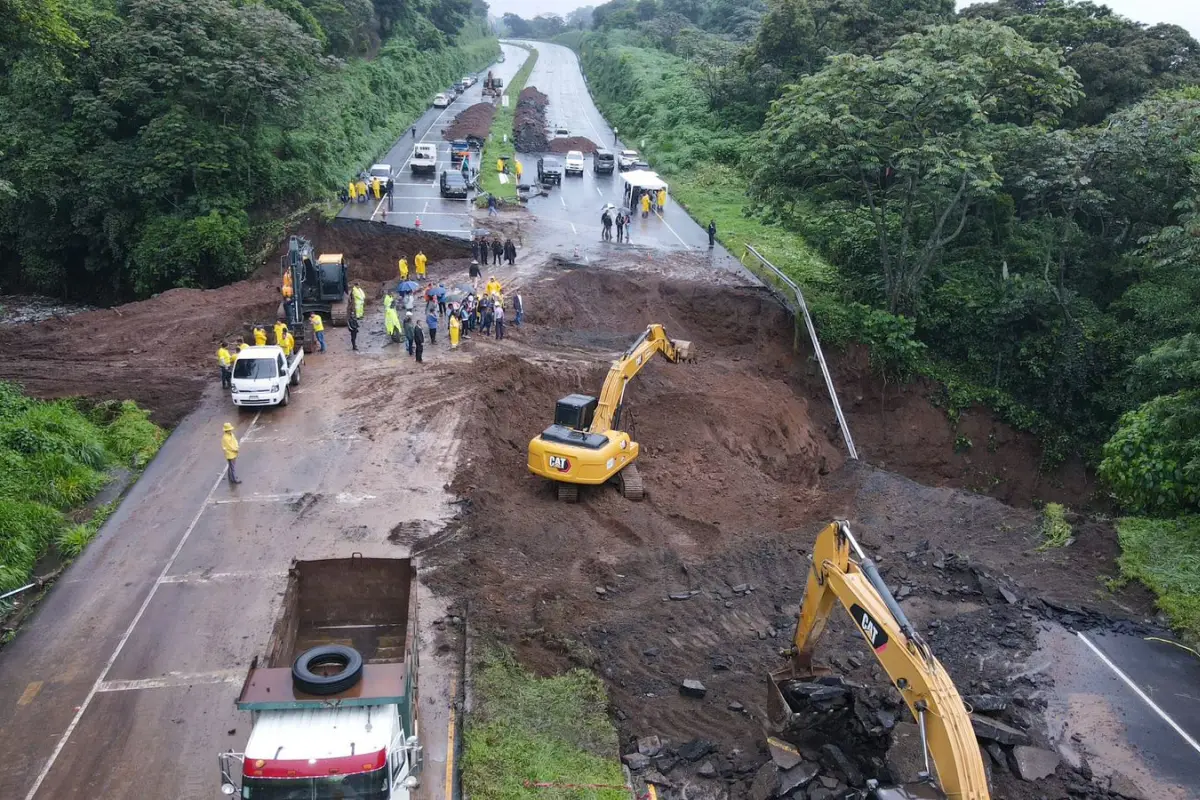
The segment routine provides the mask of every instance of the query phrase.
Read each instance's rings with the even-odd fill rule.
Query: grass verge
[[[602,682],[588,671],[575,670],[556,677],[538,678],[522,668],[507,649],[489,648],[478,670],[475,684],[476,708],[464,728],[463,794],[477,800],[565,800],[575,798],[594,800],[627,800],[629,793],[619,789],[570,789],[557,784],[621,786],[625,779],[618,759],[618,737],[606,714],[607,697]],[[543,788],[527,788],[526,782],[551,784]]]
[[[1072,528],[1065,518],[1066,509],[1062,504],[1051,502],[1046,504],[1043,511],[1042,532],[1043,540],[1038,549],[1042,550],[1063,547],[1070,543],[1072,536]]]
[[[493,120],[490,132],[482,150],[480,170],[482,191],[503,200],[515,200],[517,196],[517,186],[514,180],[502,184],[495,169],[496,160],[500,157],[509,157],[515,154],[512,137],[517,99],[533,69],[538,57],[538,51],[533,48],[525,48],[530,52],[525,62],[504,90],[510,99],[508,107],[499,106]],[[515,177],[515,171],[509,177]],[[507,142],[503,139],[508,136]]]
[[[149,420],[147,413],[131,402],[105,403],[90,406],[75,400],[40,401],[25,396],[15,384],[0,382],[0,593],[24,585],[42,554],[53,544],[67,560],[78,555],[116,505],[100,507],[85,523],[71,524],[68,514],[91,500],[107,483],[109,469],[125,465],[136,471],[144,467],[159,449],[166,434]]]
[[[1117,523],[1118,536],[1123,551],[1118,560],[1122,580],[1138,579],[1156,594],[1158,607],[1165,613],[1184,639],[1193,645],[1200,641],[1200,514],[1172,519],[1122,518]]]

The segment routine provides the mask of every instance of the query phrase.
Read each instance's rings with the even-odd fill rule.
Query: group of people
[[[651,212],[660,213],[665,209],[667,201],[667,193],[666,189],[653,190],[634,187],[631,196],[631,211],[640,207],[642,217],[647,218]]]
[[[386,334],[397,344],[403,336],[407,353],[415,358],[417,363],[422,363],[426,341],[431,346],[436,344],[437,335],[445,320],[451,350],[457,349],[461,338],[470,338],[470,332],[478,330],[490,337],[494,327],[496,339],[503,339],[505,327],[505,300],[501,284],[492,275],[480,296],[473,291],[456,301],[447,302],[447,291],[443,282],[435,286],[429,281],[421,292],[421,298],[424,304],[424,329],[420,323],[420,317],[415,315],[416,293],[409,290],[400,281],[395,298],[390,292],[384,296]],[[515,318],[514,323],[520,326],[523,316],[523,301],[518,293],[512,301]],[[398,311],[401,307],[405,310],[402,320]]]
[[[606,208],[602,213],[601,221],[602,225],[602,240],[607,241],[612,241],[612,227],[615,221],[617,232],[616,242],[623,242],[630,242],[630,233],[632,226],[632,217],[622,209],[618,209],[615,218],[610,213],[610,209]]]
[[[423,251],[419,251],[414,258],[413,263],[415,270],[415,278],[419,280],[426,277],[427,258]],[[409,276],[410,272],[407,257],[402,256],[398,261],[398,269],[401,282],[409,280]]]
[[[515,264],[516,254],[516,246],[509,237],[502,243],[497,235],[489,241],[486,236],[480,236],[472,240],[472,260],[478,264],[488,264],[499,265],[506,261],[509,266]],[[489,252],[492,257],[489,263]],[[472,273],[472,278],[478,277]]]
[[[347,189],[341,192],[339,198],[343,203],[348,202],[366,203],[370,196],[377,200],[392,196],[394,191],[394,181],[390,176],[384,181],[363,171],[356,179],[348,182]]]

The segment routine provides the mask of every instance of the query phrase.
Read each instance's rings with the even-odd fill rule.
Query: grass
[[[618,758],[618,737],[606,714],[607,698],[602,682],[592,673],[579,669],[551,678],[538,678],[521,667],[508,650],[495,648],[488,650],[475,678],[476,709],[468,720],[464,731],[463,794],[477,800],[627,800],[629,793],[621,789],[571,789],[560,784],[622,786],[625,780]],[[541,788],[526,787],[526,782],[552,784]]]
[[[1042,550],[1063,547],[1069,544],[1072,539],[1072,528],[1065,518],[1065,509],[1062,504],[1050,502],[1046,504],[1043,512],[1042,535],[1043,540],[1038,549]]]
[[[1167,615],[1173,625],[1191,645],[1200,642],[1200,515],[1166,519],[1157,519],[1132,517],[1119,519],[1117,526],[1118,536],[1123,551],[1118,560],[1122,580],[1140,580],[1156,594],[1158,607]]]
[[[513,129],[517,100],[537,61],[538,51],[532,48],[527,48],[530,53],[525,62],[504,90],[510,99],[508,107],[500,106],[493,119],[491,130],[482,150],[480,167],[481,187],[483,192],[494,196],[502,201],[515,200],[517,196],[517,184],[514,179],[503,185],[495,168],[497,158],[514,156]],[[515,167],[509,177],[515,179]],[[509,140],[504,141],[505,134]]]
[[[111,512],[111,506],[98,509],[86,523],[72,525],[68,513],[87,504],[108,482],[109,470],[122,465],[138,471],[154,456],[163,441],[164,432],[150,421],[146,412],[130,402],[104,403],[90,407],[76,400],[40,401],[24,396],[16,385],[0,382],[0,593],[26,584],[39,557],[52,545],[57,545],[65,558],[75,558]]]

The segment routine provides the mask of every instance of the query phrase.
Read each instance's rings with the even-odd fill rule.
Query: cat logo
[[[548,457],[548,463],[550,468],[558,470],[562,472],[568,472],[570,469],[570,460],[566,457],[553,455]]]
[[[882,652],[887,646],[889,639],[886,633],[879,624],[867,611],[857,604],[852,604],[850,610],[851,615],[860,628],[873,649],[877,652]]]

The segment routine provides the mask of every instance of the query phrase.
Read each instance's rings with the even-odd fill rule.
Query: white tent
[[[621,174],[624,185],[623,195],[624,199],[624,206],[632,211],[639,195],[648,192],[655,192],[668,189],[668,184],[664,181],[654,172],[646,170],[633,170]]]

